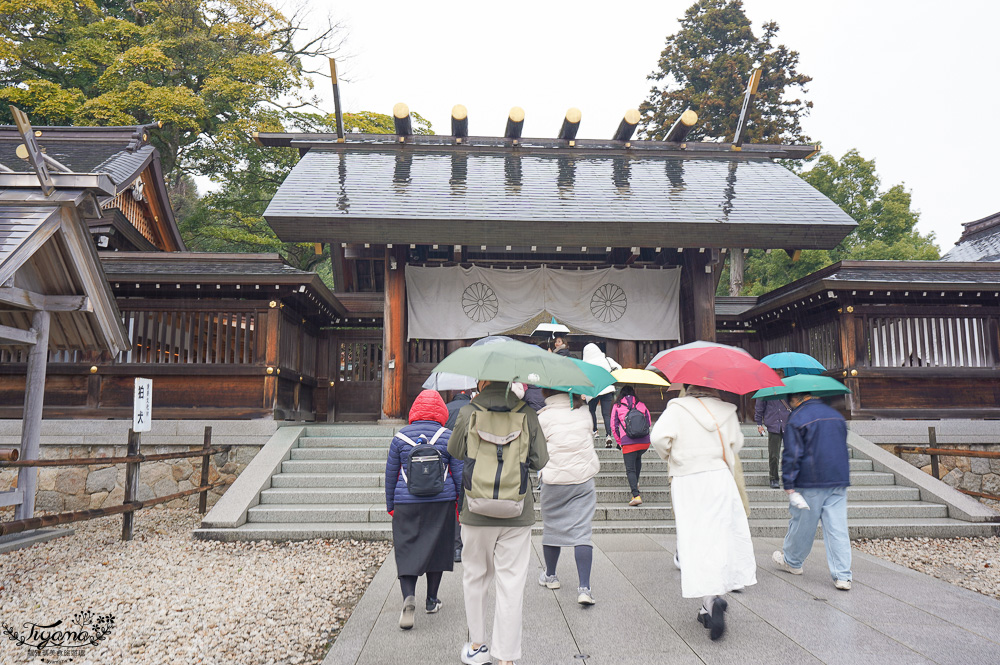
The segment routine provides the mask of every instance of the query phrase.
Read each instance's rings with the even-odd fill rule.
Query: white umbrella
[[[427,380],[422,384],[422,388],[431,390],[444,391],[458,391],[475,389],[479,381],[474,377],[446,372],[431,373]],[[475,341],[471,346],[481,346],[487,344],[515,341],[508,336],[492,335]]]

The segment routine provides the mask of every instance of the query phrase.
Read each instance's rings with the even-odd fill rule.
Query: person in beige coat
[[[551,390],[543,390],[546,405],[538,411],[538,420],[546,440],[550,460],[539,472],[540,502],[543,525],[543,553],[546,567],[539,575],[539,584],[550,589],[558,589],[561,585],[555,573],[561,547],[573,547],[576,561],[579,580],[577,601],[582,605],[594,605],[590,576],[593,556],[592,522],[596,506],[596,490],[593,478],[599,472],[599,463],[590,428],[590,419],[584,408],[573,408],[570,394]]]
[[[713,641],[721,637],[725,629],[724,612],[728,609],[724,594],[756,583],[756,566],[746,513],[734,475],[742,476],[737,455],[744,442],[735,406],[720,399],[718,391],[689,385],[686,396],[671,400],[651,431],[651,444],[661,458],[668,461],[671,480],[671,500],[677,532],[677,554],[680,562],[682,597],[703,599],[697,618],[708,630]]]

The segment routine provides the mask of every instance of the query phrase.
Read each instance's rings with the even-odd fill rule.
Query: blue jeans
[[[784,540],[783,551],[786,563],[793,568],[801,568],[812,548],[816,533],[817,525],[822,522],[824,543],[830,572],[834,580],[851,580],[851,547],[847,524],[847,516],[846,487],[834,488],[810,488],[798,490],[811,508],[806,510],[788,506],[791,516],[788,532]]]

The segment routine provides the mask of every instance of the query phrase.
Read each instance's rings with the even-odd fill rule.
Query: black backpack
[[[448,467],[441,452],[433,445],[446,430],[443,426],[435,434],[429,442],[423,435],[417,437],[416,441],[398,432],[395,436],[408,444],[412,447],[406,468],[401,470],[402,477],[410,494],[416,497],[426,497],[435,496],[444,490]]]
[[[646,437],[649,433],[650,429],[650,425],[646,415],[637,408],[635,400],[633,404],[626,413],[624,419],[624,424],[625,434],[631,439],[637,439]]]

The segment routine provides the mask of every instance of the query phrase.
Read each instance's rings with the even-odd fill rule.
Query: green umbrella
[[[569,357],[568,359],[578,366],[589,381],[591,385],[568,385],[546,386],[555,390],[593,397],[597,395],[606,388],[616,382],[615,377],[609,372],[603,368],[596,365]]]
[[[810,375],[801,374],[784,378],[782,387],[770,387],[761,389],[754,393],[753,398],[768,400],[779,399],[795,393],[809,393],[818,397],[825,397],[850,393],[849,389],[842,383],[831,377],[820,375]]]
[[[579,366],[572,359],[545,351],[535,346],[512,340],[504,342],[460,348],[441,361],[432,372],[448,372],[470,376],[480,380],[508,382],[515,381],[547,387],[557,385],[584,386],[591,387],[593,383]]]

